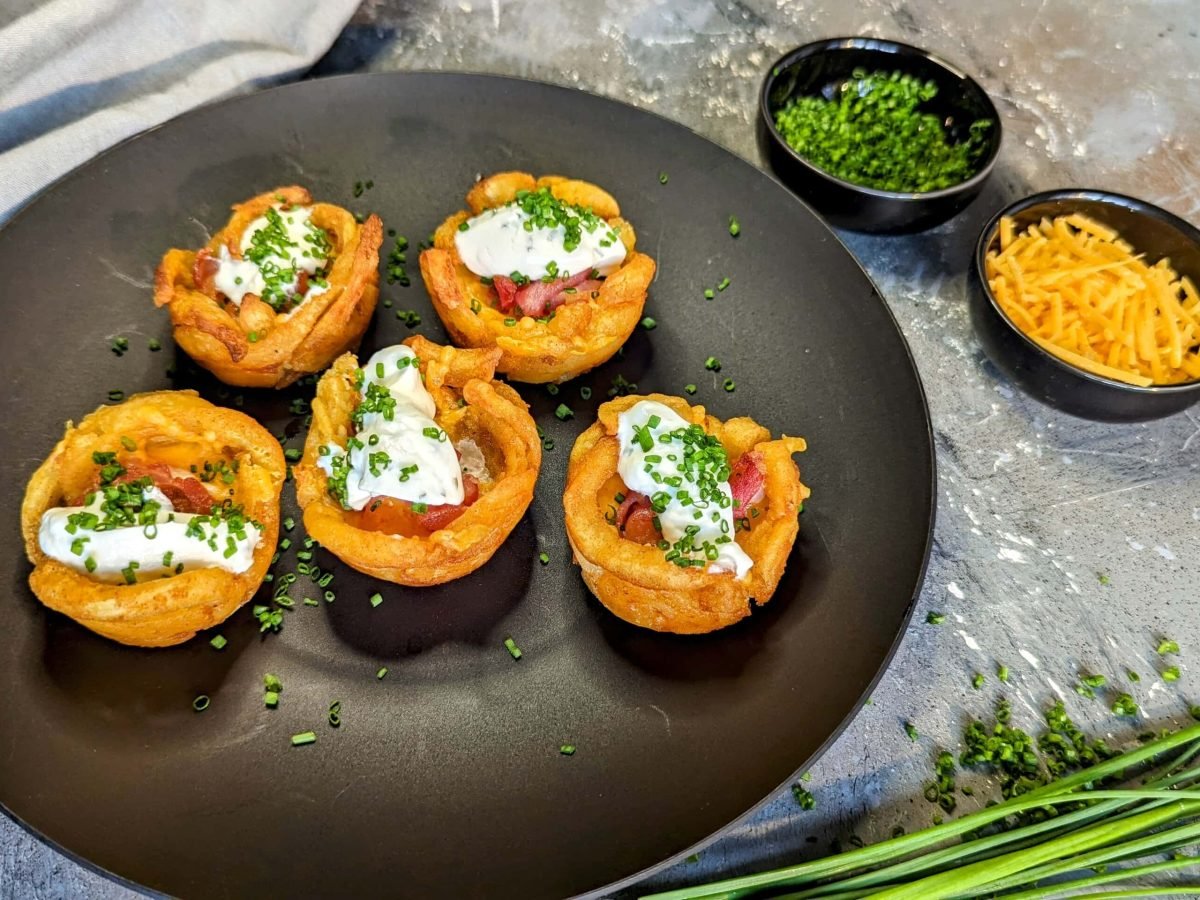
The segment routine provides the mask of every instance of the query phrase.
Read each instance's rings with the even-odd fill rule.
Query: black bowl
[[[1101,421],[1122,422],[1144,421],[1177,413],[1200,400],[1200,380],[1174,385],[1139,387],[1089,373],[1059,359],[1024,334],[999,307],[986,281],[985,256],[997,241],[1001,217],[1011,217],[1018,232],[1043,218],[1080,213],[1110,227],[1152,263],[1166,256],[1176,271],[1200,284],[1200,231],[1186,221],[1152,204],[1120,194],[1091,190],[1057,190],[1036,194],[1000,210],[985,226],[978,241],[970,274],[970,306],[973,325],[988,356],[1026,391],[1050,405],[1077,416]]]
[[[758,137],[760,151],[781,180],[822,213],[834,225],[856,231],[883,233],[902,233],[924,230],[944,221],[967,206],[979,192],[995,164],[1002,138],[999,114],[984,90],[971,78],[946,61],[918,48],[898,42],[868,38],[840,38],[813,42],[787,53],[770,68],[761,89]],[[869,71],[899,71],[936,84],[939,93],[921,108],[941,117],[952,140],[966,140],[971,123],[983,119],[995,123],[988,133],[988,144],[974,175],[954,187],[919,193],[891,192],[866,187],[843,180],[810,163],[788,145],[776,127],[773,113],[794,95],[829,96],[859,68]]]

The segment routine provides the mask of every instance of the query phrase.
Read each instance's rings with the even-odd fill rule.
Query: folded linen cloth
[[[113,144],[195,107],[223,96],[276,83],[302,74],[328,49],[358,5],[358,0],[8,0],[0,5],[0,225],[46,185]]]

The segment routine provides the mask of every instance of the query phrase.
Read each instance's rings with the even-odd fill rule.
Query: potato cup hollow
[[[312,406],[312,421],[300,464],[295,467],[297,492],[308,534],[351,567],[380,579],[408,586],[431,586],[462,577],[486,563],[512,531],[531,503],[541,461],[541,441],[525,403],[512,387],[494,378],[499,348],[456,350],[414,335],[397,347],[381,350],[371,359],[382,360],[361,368],[353,354],[342,355],[320,379]],[[431,491],[460,489],[458,502],[408,500],[395,494],[414,496],[427,485]],[[418,373],[422,391],[401,392],[404,372]],[[462,475],[457,485],[443,465],[447,457]],[[427,420],[404,407],[426,403]],[[441,472],[440,481],[420,482],[428,473]]]
[[[564,382],[606,362],[622,346],[642,318],[647,291],[656,271],[653,259],[637,251],[634,226],[622,218],[616,200],[603,189],[588,182],[556,176],[535,177],[523,172],[502,172],[477,182],[466,195],[468,208],[448,217],[434,233],[433,247],[420,254],[421,271],[433,305],[455,344],[476,349],[496,347],[502,351],[497,370],[514,380],[529,383]],[[474,230],[479,239],[468,251],[474,270],[464,260],[462,250]]]
[[[200,630],[219,624],[250,598],[262,583],[275,549],[279,523],[279,499],[286,469],[280,444],[266,429],[245,414],[213,405],[191,391],[162,391],[135,395],[119,405],[101,407],[75,425],[68,423],[65,434],[29,481],[21,509],[21,524],[26,553],[34,567],[28,581],[38,600],[97,633],[122,643],[147,647],[166,647],[184,642]]]
[[[567,537],[588,589],[614,614],[635,625],[658,631],[686,634],[706,633],[731,625],[750,614],[752,605],[769,602],[779,583],[798,532],[798,515],[809,493],[791,456],[807,447],[802,438],[784,436],[773,440],[768,429],[743,416],[722,422],[678,397],[651,394],[622,396],[600,405],[597,420],[578,437],[570,456],[563,500]],[[631,489],[618,469],[652,477],[656,489],[647,495]]]
[[[382,238],[382,221],[373,213],[360,225],[348,210],[329,203],[315,203],[306,188],[287,185],[235,205],[229,222],[198,251],[171,248],[163,257],[155,276],[154,303],[169,310],[175,340],[195,361],[225,383],[237,386],[282,388],[305,375],[320,371],[339,355],[357,347],[375,309],[378,293],[378,253]]]

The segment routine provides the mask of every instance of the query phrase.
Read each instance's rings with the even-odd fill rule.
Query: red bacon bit
[[[578,286],[589,280],[591,270],[584,270],[570,277],[557,279],[551,282],[533,281],[519,289],[516,295],[516,303],[524,315],[538,318],[543,317],[570,298],[577,295],[569,295],[564,293],[567,289],[574,288],[578,291]]]
[[[307,272],[302,270],[298,275],[295,295],[302,298],[307,293],[309,281],[309,276]]]
[[[656,544],[661,538],[661,534],[654,524],[655,515],[651,507],[650,499],[645,495],[631,490],[617,509],[615,522],[619,532],[625,539],[644,544]]]
[[[219,260],[205,247],[197,253],[194,261],[192,275],[194,284],[197,290],[206,295],[215,299],[216,295],[215,282],[215,276],[219,268]]]
[[[419,515],[422,526],[431,533],[446,527],[460,516],[479,498],[479,482],[472,476],[464,472],[463,477],[464,500],[461,504],[429,506],[426,512]]]
[[[210,514],[215,503],[214,498],[197,478],[189,476],[176,476],[166,464],[136,460],[127,460],[122,463],[126,471],[115,479],[113,483],[126,483],[149,477],[153,483],[168,499],[177,512],[206,515]],[[99,474],[97,470],[90,492],[100,488]],[[82,505],[84,498],[77,498],[75,505]]]
[[[499,310],[505,313],[511,312],[516,304],[516,297],[518,289],[514,281],[506,276],[500,275],[493,278],[493,286],[497,292]]]
[[[765,495],[765,466],[762,454],[757,451],[750,451],[742,455],[733,466],[729,481],[735,512],[743,512],[751,506],[761,501]]]
[[[417,536],[422,537],[445,528],[465,512],[479,497],[479,483],[472,475],[463,474],[464,499],[462,504],[429,506],[424,513],[415,513],[411,502],[388,497],[374,497],[361,512],[351,515],[356,525],[361,529],[411,537]]]

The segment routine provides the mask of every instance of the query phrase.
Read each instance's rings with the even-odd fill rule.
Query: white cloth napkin
[[[121,140],[221,96],[260,87],[301,74],[328,49],[357,6],[359,0],[1,0],[0,5],[0,224],[51,181]]]

